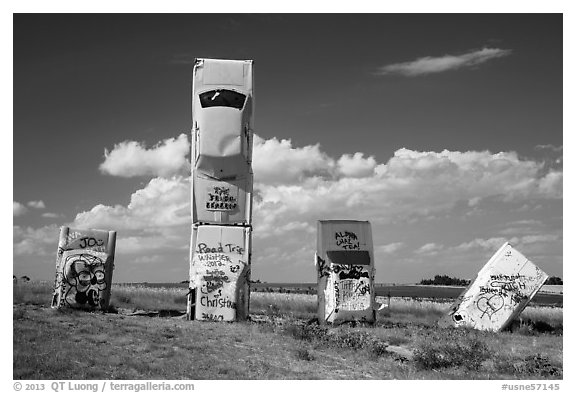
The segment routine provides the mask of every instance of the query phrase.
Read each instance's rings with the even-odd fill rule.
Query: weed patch
[[[522,361],[514,363],[514,367],[517,372],[521,374],[526,374],[535,376],[548,377],[562,377],[562,369],[552,364],[550,360],[545,356],[540,354],[536,354],[524,358]]]
[[[305,348],[298,348],[296,351],[296,358],[300,360],[308,361],[312,361],[316,359],[315,358],[311,351]]]
[[[363,330],[344,328],[330,328],[313,324],[293,324],[288,326],[284,329],[284,333],[290,335],[296,339],[314,343],[317,347],[337,349],[348,349],[356,351],[365,350],[377,357],[390,354],[386,350],[388,343],[381,340],[373,334]]]
[[[450,341],[428,342],[420,345],[414,352],[414,360],[417,367],[423,370],[436,370],[444,368],[457,367],[462,367],[468,370],[477,370],[481,367],[482,363],[490,357],[490,353],[486,344],[475,337],[469,338],[462,338],[458,341],[448,342]]]

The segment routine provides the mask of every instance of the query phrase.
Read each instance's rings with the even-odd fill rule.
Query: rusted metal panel
[[[375,273],[371,227],[369,221],[337,220],[318,221],[317,230],[317,249],[315,260],[318,276],[318,318],[321,323],[336,323],[355,320],[371,322],[375,322],[375,304],[374,279]]]
[[[506,241],[479,272],[476,279],[465,289],[450,309],[447,315],[440,319],[439,324],[443,326],[465,326],[480,330],[499,331],[506,328],[522,311],[542,286],[549,276]]]
[[[193,248],[190,269],[190,288],[187,314],[189,319],[212,321],[231,321],[244,320],[248,317],[249,295],[251,231],[250,227],[231,226],[201,225],[193,228],[192,241]]]
[[[51,306],[55,308],[66,306],[79,308],[107,310],[109,305],[113,273],[116,236],[116,231],[93,230],[93,229],[84,230],[72,229],[65,226],[61,227],[56,262],[56,273],[53,296]]]

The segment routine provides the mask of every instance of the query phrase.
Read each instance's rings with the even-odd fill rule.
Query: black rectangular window
[[[202,108],[212,107],[219,106],[230,107],[238,109],[242,109],[246,100],[246,96],[240,93],[231,90],[219,89],[202,93],[199,95],[200,101]]]
[[[351,265],[370,265],[370,256],[368,251],[327,251],[327,256],[331,262],[336,264]]]

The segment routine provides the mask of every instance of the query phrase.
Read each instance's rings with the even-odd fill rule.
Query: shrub
[[[312,341],[324,341],[328,333],[328,328],[317,325],[302,325],[294,324],[286,327],[285,332],[297,339],[301,340]]]
[[[483,362],[490,357],[490,353],[486,345],[476,337],[467,338],[464,337],[459,340],[427,342],[419,346],[414,353],[414,360],[417,367],[421,369],[430,370],[453,367],[463,367],[469,370],[478,370]]]
[[[315,360],[315,358],[314,356],[308,349],[304,348],[298,348],[296,351],[296,357],[301,360],[310,361]]]
[[[563,280],[560,278],[555,276],[551,276],[553,277],[549,277],[545,282],[544,285],[563,285]]]
[[[466,286],[470,284],[470,280],[463,279],[450,277],[446,275],[435,275],[434,279],[422,279],[419,284],[422,285],[439,285],[460,286]]]
[[[525,358],[520,362],[515,363],[514,367],[516,371],[522,374],[527,374],[545,377],[554,376],[562,376],[562,369],[552,364],[548,358],[540,354],[535,354],[537,355],[532,355]]]

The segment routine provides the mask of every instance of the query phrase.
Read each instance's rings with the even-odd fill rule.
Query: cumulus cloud
[[[125,229],[139,229],[176,226],[190,223],[190,184],[188,178],[179,176],[168,179],[162,178],[154,178],[143,188],[132,194],[130,202],[127,206],[118,205],[110,206],[98,204],[89,211],[78,213],[74,221],[75,226],[87,228],[114,228],[118,230]]]
[[[256,135],[254,136],[253,159],[253,169],[255,176],[255,181],[267,184],[291,184],[298,183],[306,178],[315,177],[328,177],[333,174],[336,166],[335,161],[320,150],[320,144],[306,146],[299,148],[293,147],[291,140],[287,139],[278,140],[276,137],[266,140]]]
[[[364,177],[372,175],[375,168],[377,164],[375,159],[371,156],[366,158],[365,159],[363,153],[358,152],[353,155],[345,154],[338,159],[337,163],[339,172],[346,177]]]
[[[556,198],[562,198],[563,190],[563,172],[559,171],[549,171],[540,181],[538,185],[538,189],[541,194],[554,196]]]
[[[43,209],[46,207],[43,201],[41,200],[37,201],[30,201],[26,204],[30,207],[37,209]]]
[[[515,152],[491,153],[487,151],[466,151],[421,152],[404,148],[397,150],[387,163],[366,165],[372,171],[364,170],[364,177],[355,177],[360,171],[350,171],[347,177],[340,171],[333,164],[347,160],[335,160],[327,156],[316,145],[302,148],[291,147],[285,151],[284,161],[296,162],[291,168],[301,168],[305,167],[299,159],[308,156],[302,153],[314,152],[315,162],[314,167],[325,169],[324,176],[299,170],[297,175],[287,174],[283,166],[276,167],[272,160],[264,179],[260,178],[255,184],[258,194],[254,210],[255,222],[272,231],[278,222],[306,221],[335,216],[342,218],[369,219],[376,222],[388,221],[394,218],[418,215],[427,215],[448,210],[461,200],[473,205],[483,198],[498,197],[506,201],[519,201],[541,198],[561,198],[561,172],[552,172],[542,175],[543,163],[520,159]],[[289,179],[293,182],[273,180],[276,173],[279,179]],[[365,160],[360,154],[355,157]]]
[[[26,213],[28,210],[24,205],[16,201],[13,201],[13,216],[15,217],[20,216]]]
[[[59,229],[55,224],[38,228],[14,226],[13,229],[13,252],[15,256],[30,255],[48,256],[52,255],[56,258],[57,245],[58,243]]]
[[[481,201],[505,203],[510,201],[524,203],[562,197],[561,189],[562,171],[544,169],[540,162],[519,158],[515,152],[459,151],[424,152],[402,148],[385,162],[377,162],[375,158],[357,152],[334,158],[325,153],[318,144],[300,147],[294,146],[290,140],[264,139],[255,136],[254,154],[255,192],[253,214],[255,261],[278,267],[280,274],[301,274],[290,272],[294,263],[313,272],[309,257],[314,252],[316,219],[344,219],[370,220],[374,226],[447,212],[458,204],[473,207]],[[133,193],[127,205],[96,205],[92,209],[77,214],[70,226],[80,228],[113,229],[118,231],[117,252],[135,259],[173,250],[176,258],[184,259],[190,244],[190,185],[188,176],[155,177],[143,187]],[[15,227],[15,252],[22,253],[42,238],[41,234],[29,229]],[[508,238],[476,239],[458,246],[461,251],[500,247]],[[413,254],[415,258],[427,258],[435,253],[442,256],[452,248],[435,243],[429,243],[421,247]],[[406,244],[401,242],[386,244],[375,239],[375,253],[383,255],[408,252]],[[58,229],[54,226],[47,238],[51,254],[57,239]],[[519,238],[527,245],[537,245],[538,238]],[[539,232],[519,233],[519,235],[540,236]],[[185,153],[180,151],[180,157],[185,159]]]
[[[430,56],[419,58],[413,61],[392,64],[381,67],[376,73],[380,75],[397,74],[405,76],[416,76],[443,72],[465,68],[470,68],[486,62],[493,59],[503,57],[511,54],[511,50],[494,48],[485,48],[458,55],[446,55],[438,57],[432,57]]]
[[[186,157],[190,149],[190,145],[186,134],[182,134],[176,138],[169,138],[161,142],[148,150],[144,143],[133,141],[125,141],[115,145],[111,151],[105,150],[105,161],[101,163],[99,168],[102,173],[122,177],[149,176],[155,176],[168,177],[176,175],[189,168]]]

